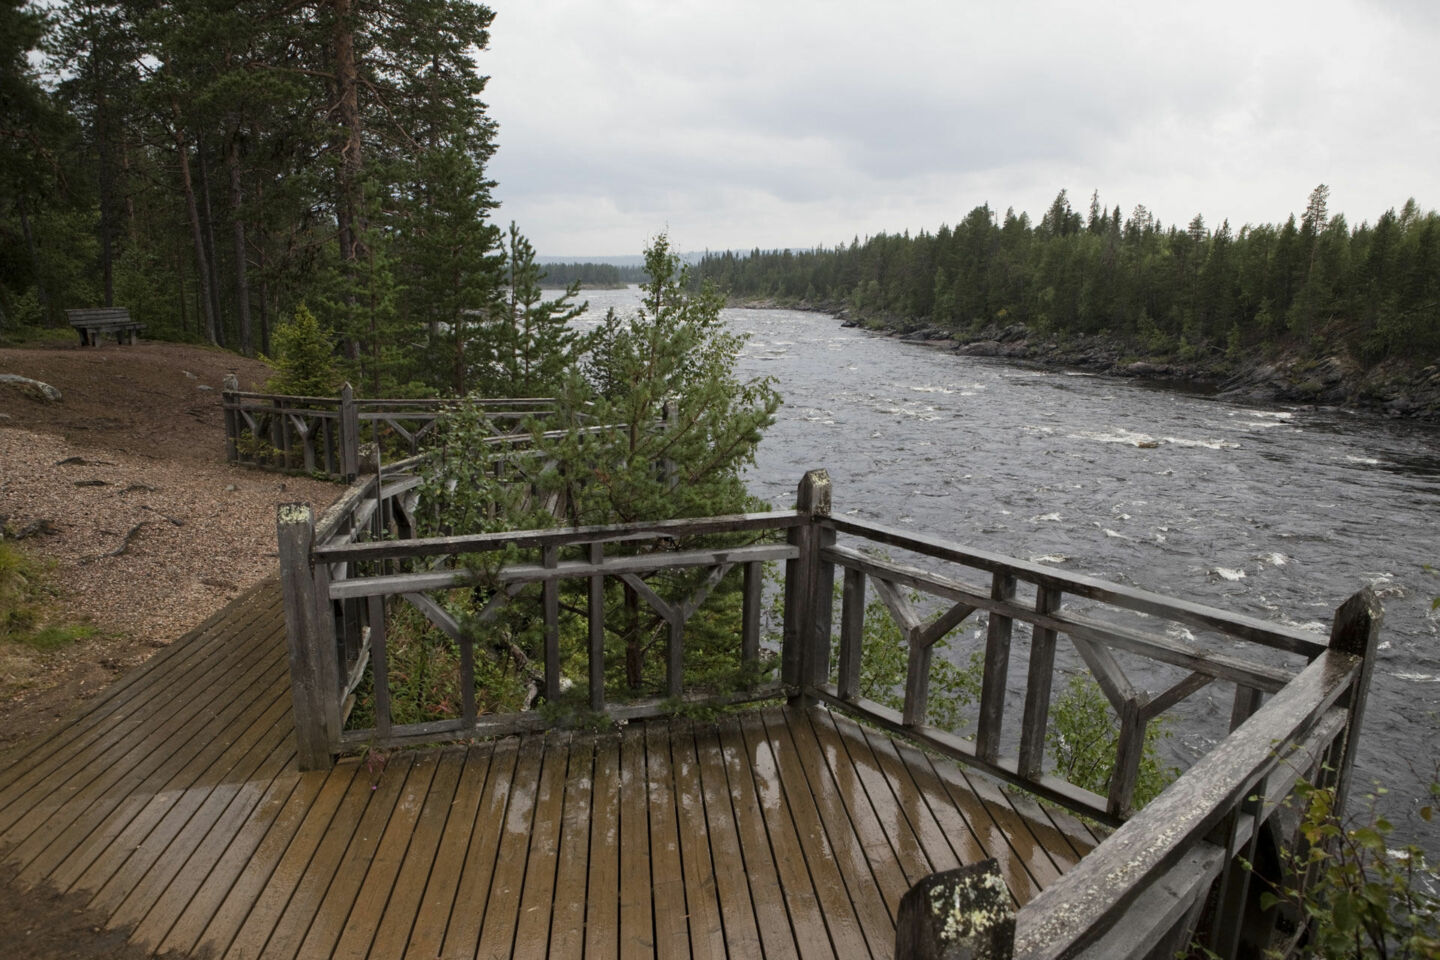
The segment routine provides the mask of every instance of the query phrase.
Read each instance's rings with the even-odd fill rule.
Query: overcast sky
[[[1011,206],[1038,219],[1061,187],[1082,212],[1096,189],[1107,208],[1145,205],[1166,224],[1202,214],[1209,225],[1284,221],[1321,181],[1331,186],[1331,208],[1357,225],[1414,196],[1426,210],[1440,205],[1440,0],[1246,0],[1106,2],[920,0],[490,0],[497,15],[481,68],[492,76],[486,97],[501,131],[493,164],[502,223],[514,219],[543,256],[631,255],[663,229],[681,250],[829,246],[882,231],[933,230],[987,201],[1000,215]]]

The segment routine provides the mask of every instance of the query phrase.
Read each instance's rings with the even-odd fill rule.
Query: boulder
[[[60,390],[49,384],[36,380],[14,374],[0,374],[0,383],[7,383],[16,385],[25,395],[42,402],[61,402],[63,398]]]

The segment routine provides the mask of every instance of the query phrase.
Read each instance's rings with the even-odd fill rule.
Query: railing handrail
[[[1077,864],[1018,912],[1014,955],[1029,960],[1056,960],[1071,956],[1105,932],[1132,901],[1194,845],[1206,840],[1243,806],[1254,809],[1247,801],[1285,759],[1287,746],[1303,738],[1332,706],[1351,691],[1365,664],[1361,656],[1328,649],[1289,684]],[[1241,852],[1222,839],[1226,858]]]
[[[744,532],[764,530],[784,530],[809,522],[806,516],[795,511],[767,512],[620,524],[552,528],[452,536],[323,545],[318,540],[312,555],[315,561],[328,563],[381,561],[490,552],[513,546],[528,548],[649,540],[727,532]]]
[[[1326,651],[1326,644],[1312,631],[1178,599],[1078,573],[1067,572],[1035,562],[1011,558],[886,525],[832,517],[821,523],[841,533],[850,533],[881,544],[955,562],[991,573],[1007,574],[1039,586],[1045,586],[1135,612],[1145,613],[1203,629],[1212,629],[1260,645],[1313,658]]]

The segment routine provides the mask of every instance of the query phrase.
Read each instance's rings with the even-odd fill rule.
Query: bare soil
[[[16,542],[25,553],[44,562],[55,597],[45,612],[54,622],[92,624],[95,635],[52,652],[0,641],[0,769],[7,746],[45,735],[116,678],[187,632],[244,590],[276,571],[275,510],[283,502],[308,501],[321,510],[342,490],[334,483],[232,467],[225,462],[220,392],[225,374],[235,373],[244,389],[258,389],[271,372],[265,364],[221,350],[167,343],[97,347],[0,348],[0,370],[45,382],[61,390],[62,401],[47,402],[0,382],[0,527],[10,536],[41,524],[44,528]],[[0,957],[72,958],[144,956],[85,910],[86,894],[17,887],[12,868],[0,868]]]

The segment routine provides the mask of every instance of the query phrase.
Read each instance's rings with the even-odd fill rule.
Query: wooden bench
[[[98,346],[102,335],[114,333],[117,343],[136,344],[139,331],[143,330],[144,325],[132,320],[128,308],[117,307],[113,308],[79,308],[66,310],[70,324],[79,334],[82,346]]]

